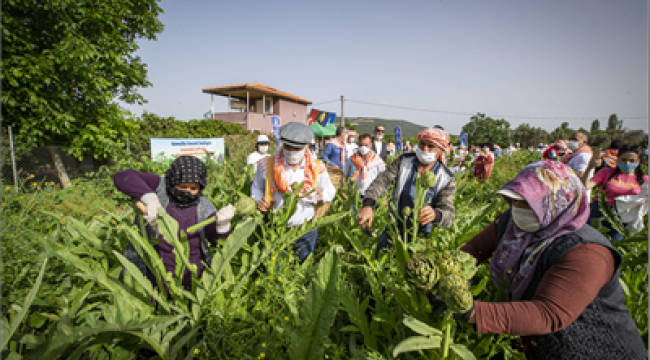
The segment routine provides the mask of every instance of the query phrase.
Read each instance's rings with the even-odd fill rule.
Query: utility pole
[[[344,114],[345,108],[345,99],[344,95],[341,95],[341,126],[345,127],[345,112]]]

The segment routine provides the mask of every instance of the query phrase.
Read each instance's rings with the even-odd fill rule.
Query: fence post
[[[12,164],[13,175],[14,181],[14,189],[17,193],[18,189],[18,180],[16,166],[15,154],[13,141],[12,128],[11,126],[8,126],[9,137],[10,143],[11,152]]]
[[[128,152],[130,152],[130,150],[129,137],[127,133],[126,146],[127,153]]]

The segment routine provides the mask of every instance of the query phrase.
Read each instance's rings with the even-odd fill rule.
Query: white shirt
[[[259,160],[268,156],[270,155],[268,153],[264,154],[262,154],[257,151],[256,151],[252,153],[247,157],[247,164],[250,165],[256,165]]]
[[[381,154],[382,150],[382,146],[383,144],[381,140],[380,141],[376,141],[375,139],[374,143],[376,150],[376,152],[378,155]]]
[[[579,153],[571,158],[571,160],[566,164],[575,171],[582,172],[584,172],[588,166],[592,156],[592,154],[588,153]]]
[[[317,194],[313,193],[311,195],[298,201],[297,207],[295,212],[289,220],[289,226],[293,227],[301,225],[306,222],[311,220],[315,214],[314,206],[316,202],[315,198]],[[322,191],[323,202],[332,202],[336,193],[336,189],[333,185],[327,172],[326,171],[318,176],[317,185]],[[257,171],[251,187],[251,197],[257,202],[265,196],[266,175],[266,171]],[[285,162],[285,174],[289,180],[289,184],[299,183],[304,181],[305,160],[303,159],[300,164],[295,170]],[[279,192],[273,192],[273,208],[277,209],[283,206],[283,194]]]
[[[354,144],[347,144],[345,145],[346,151],[346,160],[350,158],[352,155],[358,151],[358,145],[353,143]],[[347,161],[346,162],[347,164]]]
[[[381,164],[377,166],[370,169],[366,172],[366,176],[365,181],[361,181],[361,172],[354,180],[357,186],[360,190],[362,196],[364,196],[367,189],[376,178],[381,172],[385,171],[385,164]],[[358,169],[351,160],[345,163],[345,176],[348,178],[352,178]],[[364,163],[365,166],[365,160]]]

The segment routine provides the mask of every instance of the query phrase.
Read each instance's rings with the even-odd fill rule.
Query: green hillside
[[[403,120],[393,120],[377,118],[347,117],[346,116],[345,121],[350,123],[356,127],[358,133],[368,133],[372,134],[376,125],[380,124],[384,126],[387,134],[393,134],[394,127],[398,126],[402,129],[402,138],[416,137],[418,132],[426,128],[425,126],[419,125]],[[340,124],[340,118],[337,118],[336,124]]]

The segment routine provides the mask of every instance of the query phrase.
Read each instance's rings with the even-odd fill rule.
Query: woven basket
[[[327,164],[326,166],[328,174],[333,185],[338,190],[344,181],[344,171],[336,166]],[[314,206],[315,210],[315,219],[318,220],[326,216],[331,206],[331,202],[326,203],[320,203]]]

